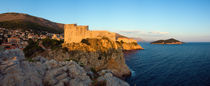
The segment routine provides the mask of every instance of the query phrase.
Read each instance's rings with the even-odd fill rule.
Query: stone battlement
[[[74,42],[76,43],[81,42],[82,39],[89,38],[99,38],[106,37],[113,41],[116,41],[116,34],[112,32],[106,31],[99,31],[89,30],[89,27],[87,26],[79,26],[76,24],[65,24],[64,27],[64,42],[66,43],[70,43]]]

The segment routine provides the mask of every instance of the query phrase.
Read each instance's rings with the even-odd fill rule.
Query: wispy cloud
[[[157,31],[153,31],[148,33],[155,34],[169,34],[169,32],[163,32]]]

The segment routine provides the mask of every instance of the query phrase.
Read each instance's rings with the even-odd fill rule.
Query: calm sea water
[[[188,43],[181,45],[157,45],[146,43],[140,43],[140,45],[146,50],[141,50],[125,52],[125,56],[127,65],[129,66],[132,71],[132,76],[126,80],[126,81],[130,83],[131,86],[180,86],[210,86],[210,43]]]

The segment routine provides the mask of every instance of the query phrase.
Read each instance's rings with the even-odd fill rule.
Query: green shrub
[[[42,42],[43,46],[47,48],[49,48],[53,50],[57,49],[62,48],[62,45],[60,45],[64,42],[62,41],[60,41],[55,39],[45,38],[47,39],[43,39]]]
[[[23,50],[25,54],[26,57],[31,57],[34,53],[39,52],[45,51],[39,46],[39,42],[37,41],[35,42],[31,39],[29,39],[28,42],[28,46],[25,46],[27,47],[23,49],[25,50]]]
[[[63,41],[59,41],[54,39],[45,38],[47,39],[37,40],[39,41],[34,41],[31,39],[28,40],[28,46],[25,47],[23,51],[24,51],[26,57],[31,57],[34,53],[43,52],[44,50],[45,49],[41,49],[43,48],[39,46],[39,43],[42,42],[42,44],[45,48],[52,49],[53,50],[62,48],[62,45],[60,45],[64,42]]]

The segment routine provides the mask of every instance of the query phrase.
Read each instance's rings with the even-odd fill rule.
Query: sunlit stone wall
[[[113,41],[116,41],[116,34],[112,32],[106,31],[90,31],[88,28],[88,26],[78,26],[75,24],[65,24],[64,29],[64,42],[66,43],[70,43],[74,42],[76,43],[81,42],[82,39],[89,38],[99,38],[106,37]]]

